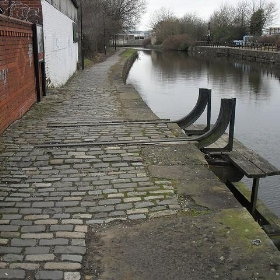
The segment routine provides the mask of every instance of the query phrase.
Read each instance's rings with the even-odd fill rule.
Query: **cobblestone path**
[[[165,122],[151,123],[124,123],[120,104],[113,90],[107,83],[107,74],[110,67],[116,63],[119,57],[117,53],[105,61],[77,74],[65,87],[54,92],[38,104],[19,121],[12,125],[0,138],[0,200],[0,255],[0,279],[83,279],[82,263],[86,250],[86,234],[91,226],[103,224],[118,220],[135,220],[167,215],[177,212],[180,207],[171,181],[151,178],[145,168],[141,154],[141,146],[135,144],[127,145],[111,145],[112,141],[129,141],[171,139],[175,137]],[[100,145],[83,145],[95,142],[107,142]],[[79,144],[70,146],[64,144]]]

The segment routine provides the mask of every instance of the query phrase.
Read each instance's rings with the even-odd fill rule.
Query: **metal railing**
[[[266,43],[250,43],[245,45],[241,44],[239,45],[232,43],[226,43],[222,44],[218,42],[199,41],[197,41],[196,44],[196,46],[200,46],[217,47],[229,47],[241,49],[248,49],[264,51],[272,51],[279,52],[280,50],[280,44]]]

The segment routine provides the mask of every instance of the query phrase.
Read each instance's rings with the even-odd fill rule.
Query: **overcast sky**
[[[163,7],[167,8],[175,14],[175,16],[180,17],[188,13],[194,13],[201,18],[207,21],[213,12],[221,7],[221,5],[225,3],[228,4],[232,4],[234,7],[240,1],[236,0],[189,0],[191,1],[185,0],[147,0],[147,11],[145,15],[143,15],[142,20],[138,27],[139,30],[145,30],[150,29],[149,22],[152,14],[156,11]],[[279,14],[280,6],[280,0],[275,0],[278,10],[278,15],[274,25],[280,26],[280,12]]]

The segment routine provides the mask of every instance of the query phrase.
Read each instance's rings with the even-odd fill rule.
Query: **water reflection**
[[[278,149],[278,140],[280,136],[280,127],[278,122],[280,115],[280,94],[279,90],[280,80],[280,69],[273,68],[272,66],[246,62],[217,57],[203,57],[191,56],[181,52],[169,52],[141,51],[137,60],[130,71],[127,83],[133,84],[152,110],[161,118],[168,118],[175,120],[185,116],[193,107],[196,102],[199,88],[212,88],[212,123],[218,115],[221,98],[237,98],[235,134],[237,138],[263,156],[278,167],[280,167],[280,149]],[[260,195],[264,202],[280,216],[280,207],[279,203],[280,193],[279,175],[261,181]]]
[[[247,98],[252,102],[258,100],[269,99],[273,91],[271,87],[276,86],[271,84],[271,80],[277,81],[280,77],[280,73],[274,72],[271,68],[265,69],[260,67],[256,67],[252,64],[230,60],[223,58],[208,58],[189,56],[186,53],[145,51],[140,53],[140,57],[138,62],[133,67],[127,81],[133,83],[143,96],[153,110],[161,117],[168,117],[172,119],[180,118],[186,114],[191,107],[181,104],[184,99],[182,95],[188,96],[188,102],[191,106],[195,102],[199,87],[210,87],[218,97],[233,97],[240,98],[245,102]],[[174,113],[174,107],[169,107],[170,102],[177,106]],[[166,96],[170,97],[158,98],[157,95]],[[273,77],[269,76],[269,73],[273,73]],[[166,108],[166,103],[169,108]]]

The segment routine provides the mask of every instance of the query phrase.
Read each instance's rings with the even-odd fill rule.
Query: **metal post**
[[[46,96],[46,76],[45,65],[45,61],[41,62],[41,67],[42,83],[42,92],[43,96]]]
[[[106,24],[105,13],[105,9],[104,7],[103,14],[103,29],[104,43],[104,53],[106,56]]]
[[[212,107],[211,102],[211,90],[209,90],[208,98],[207,111],[207,124],[206,129],[207,131],[210,130],[211,124],[211,105]]]
[[[207,40],[207,44],[210,45],[211,37],[211,24],[212,23],[208,22],[208,31]]]
[[[35,72],[36,88],[37,98],[37,102],[40,102],[41,100],[41,96],[40,79],[40,72],[39,65],[38,48],[37,33],[37,29],[36,24],[34,24],[32,25],[33,33],[33,52],[34,66]]]
[[[84,68],[84,56],[83,41],[83,6],[82,4],[83,0],[80,1],[81,17],[81,57],[82,63],[81,61],[82,66],[82,70],[84,70],[85,66]]]
[[[256,219],[256,207],[258,196],[259,182],[259,178],[254,178],[253,181],[253,183],[251,195],[251,212],[252,216]]]
[[[236,98],[232,98],[233,101],[232,106],[232,111],[229,127],[229,136],[228,147],[229,151],[232,151],[233,147],[234,130],[235,118],[236,101]]]

